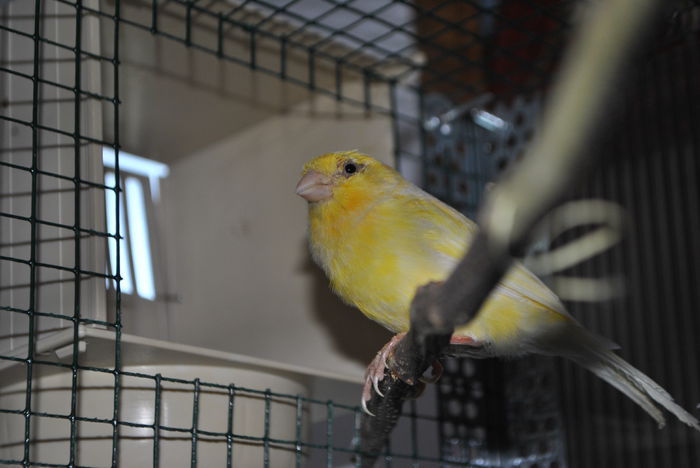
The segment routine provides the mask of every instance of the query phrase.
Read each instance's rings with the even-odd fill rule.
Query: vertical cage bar
[[[685,240],[683,252],[686,252],[684,270],[681,275],[684,280],[687,297],[684,293],[682,305],[685,319],[686,349],[690,350],[690,364],[686,368],[690,372],[686,376],[686,387],[690,396],[700,394],[698,370],[698,357],[694,331],[700,329],[700,323],[694,309],[700,296],[696,286],[700,278],[698,270],[700,263],[700,247],[697,243],[697,239],[700,234],[700,210],[696,207],[700,197],[696,182],[700,176],[697,169],[697,161],[699,134],[697,109],[700,105],[700,91],[697,86],[697,77],[700,72],[697,68],[697,35],[691,35],[675,52],[675,65],[673,69],[679,71],[673,74],[679,76],[680,82],[671,88],[673,93],[672,106],[677,111],[675,126],[675,145],[681,145],[678,154],[678,171],[683,182],[680,189]],[[689,443],[691,466],[700,466],[700,444]]]
[[[82,43],[82,0],[77,0],[75,16],[75,63],[74,72],[75,76],[74,97],[74,135],[73,139],[74,147],[74,245],[74,298],[72,360],[70,423],[70,434],[69,465],[74,465],[76,457],[76,446],[77,430],[76,417],[78,382],[79,332],[81,312],[80,308],[81,300],[81,203],[81,143],[80,139],[81,129],[81,95],[82,89],[81,85]]]
[[[601,191],[598,196],[602,195],[616,203],[622,203],[615,189],[620,185],[614,179],[619,179],[620,163],[619,158],[613,160],[612,167],[607,170],[601,171],[600,181]],[[600,271],[609,276],[619,275],[623,267],[619,259],[620,245],[614,247],[606,254],[599,257]],[[620,330],[622,317],[623,312],[620,308],[620,299],[612,299],[607,306],[610,312],[603,315],[603,320],[605,324],[605,330]],[[624,462],[624,457],[622,453],[623,439],[622,434],[619,430],[610,436],[610,457],[612,466],[622,466]],[[623,414],[619,392],[614,392],[609,402],[611,414],[618,418]],[[606,175],[613,175],[613,177],[606,177]]]
[[[360,409],[356,408],[354,412],[354,424],[353,445],[353,449],[355,452],[355,458],[354,462],[355,468],[361,468],[363,461],[363,454],[360,449],[362,445],[361,442],[361,421],[362,413]]]
[[[683,92],[679,92],[678,96],[679,100],[685,103],[686,111],[683,120],[687,128],[686,150],[684,156],[683,170],[686,175],[689,206],[686,211],[688,215],[687,224],[689,231],[689,238],[693,247],[687,271],[694,291],[693,297],[689,298],[695,306],[700,299],[700,292],[696,286],[700,281],[700,247],[695,240],[700,236],[700,212],[697,208],[697,202],[700,198],[696,181],[700,178],[700,166],[697,160],[697,156],[700,151],[700,90],[697,85],[697,78],[700,74],[700,62],[697,51],[700,46],[700,40],[696,34],[688,37],[687,44],[683,49],[679,60],[687,71],[683,75]],[[698,365],[690,366],[691,372],[689,378],[691,394],[696,395],[700,393],[700,376],[698,376]],[[700,318],[697,313],[687,313],[692,325],[692,330],[700,330]],[[693,453],[696,466],[700,464],[700,444],[695,443]],[[693,101],[687,101],[685,96],[693,96]],[[695,364],[699,358],[695,353]]]
[[[410,401],[410,411],[409,415],[410,427],[411,453],[411,458],[413,462],[413,466],[418,466],[417,460],[419,460],[418,439],[417,433],[418,429],[417,427],[416,400],[414,399]]]
[[[630,266],[627,272],[629,276],[629,283],[634,286],[626,303],[633,311],[643,310],[640,286],[643,280],[641,272],[642,268],[638,253],[641,248],[640,229],[635,229],[635,234],[628,237],[625,263]],[[631,131],[627,132],[621,140],[624,146],[624,154],[639,154],[642,149],[636,135],[632,134],[636,124],[635,118],[639,111],[636,100],[627,99],[624,110],[624,116]],[[633,219],[638,220],[640,216],[639,211],[638,175],[639,171],[639,160],[637,159],[634,166],[634,170],[630,170],[623,173],[623,190],[627,199],[631,201],[630,206],[632,213]],[[637,365],[649,367],[646,347],[637,345],[641,337],[644,342],[645,326],[638,320],[632,320],[633,330],[630,334],[631,338],[628,345],[637,357]],[[633,419],[636,438],[641,439],[654,436],[649,431],[649,425],[642,423],[639,410],[633,409]],[[653,466],[652,457],[641,457],[639,467]],[[632,169],[632,162],[629,167]]]
[[[420,155],[421,160],[420,165],[420,169],[421,173],[419,182],[421,187],[427,187],[428,151],[428,134],[425,127],[426,117],[427,119],[426,113],[425,90],[421,87],[418,91],[418,121],[419,133]]]
[[[682,225],[678,224],[678,211],[683,204],[677,197],[679,187],[671,184],[671,180],[680,185],[682,179],[675,173],[676,149],[681,142],[674,139],[673,128],[677,124],[674,120],[676,108],[666,112],[671,102],[669,93],[673,83],[667,82],[666,77],[672,72],[666,59],[669,53],[656,56],[650,65],[654,82],[652,100],[656,116],[661,112],[659,120],[653,127],[658,146],[658,153],[651,158],[655,166],[653,171],[658,193],[656,197],[658,215],[656,224],[657,244],[661,244],[660,262],[663,272],[661,279],[663,287],[659,303],[677,312],[662,320],[662,332],[664,336],[662,347],[669,362],[683,363],[681,344],[683,340],[682,324],[684,312],[680,298],[688,294],[683,289],[683,282],[677,273],[682,261],[675,263],[672,259],[681,259],[683,254],[681,248],[683,241],[681,234]],[[670,366],[664,366],[668,376],[666,382],[676,390],[673,397],[685,402],[685,393],[684,376],[679,372],[674,372]],[[682,455],[682,450],[670,450],[673,467],[688,468],[687,457]],[[688,431],[683,430],[676,439],[682,447],[688,447]]]
[[[155,390],[154,413],[154,425],[153,427],[154,431],[153,454],[153,468],[159,468],[160,454],[160,432],[161,410],[162,389],[161,382],[162,375],[160,373],[155,375]]]
[[[370,112],[372,104],[371,85],[371,77],[369,71],[365,70],[363,74],[363,96],[364,106],[365,112]]]
[[[583,390],[581,393],[584,401],[583,408],[589,408],[598,409],[601,401],[602,387],[601,381],[592,379],[585,373],[579,370],[579,376]],[[594,426],[589,426],[585,440],[585,447],[583,453],[584,459],[589,466],[598,468],[602,463],[600,454],[604,453],[600,448],[599,441],[600,431],[593,431]],[[589,277],[594,274],[591,267],[591,261],[588,261],[575,267],[581,276]],[[591,198],[591,190],[592,180],[578,188],[577,195],[581,198],[586,199]],[[577,303],[575,311],[582,317],[587,317],[587,305],[583,303]],[[596,327],[595,314],[588,315],[588,324],[594,328]]]
[[[592,405],[600,409],[601,414],[610,415],[610,404],[611,398],[608,397],[611,389],[603,384],[602,380],[594,379],[595,384],[592,388],[589,394],[593,394]],[[599,468],[606,468],[611,467],[609,455],[611,451],[612,434],[604,434],[604,431],[595,431],[593,438],[597,453],[606,454],[598,459],[597,464]],[[593,173],[592,180],[585,185],[583,192],[583,199],[590,199],[600,195],[602,191],[601,167]],[[606,330],[605,317],[609,317],[608,313],[602,317],[594,311],[588,303],[582,306],[582,312],[589,315],[591,323],[591,328],[598,330]],[[591,277],[600,276],[602,271],[600,265],[601,257],[597,256],[582,264],[583,277]],[[586,375],[590,380],[590,375]],[[616,398],[612,395],[612,399]]]
[[[115,303],[115,346],[114,387],[112,423],[113,427],[112,440],[112,455],[111,464],[112,468],[117,468],[119,464],[119,449],[120,431],[119,424],[121,381],[121,341],[122,325],[121,302],[121,263],[120,258],[121,254],[120,209],[120,203],[117,202],[115,207],[116,231],[116,274]],[[121,7],[121,0],[115,0],[114,9],[114,23],[113,50],[114,56],[112,60],[113,70],[113,102],[114,110],[113,121],[115,164],[114,170],[115,176],[115,199],[120,200],[120,175],[119,153],[120,149],[119,138],[119,38]]]
[[[155,34],[156,33],[158,33],[158,0],[152,0],[151,11],[151,32]]]
[[[326,452],[327,466],[328,468],[332,468],[333,464],[333,430],[334,406],[332,401],[328,400],[326,405],[327,409],[326,434],[326,446],[327,454]]]
[[[37,199],[38,195],[37,184],[38,154],[39,150],[38,137],[39,111],[40,46],[41,10],[41,0],[35,0],[35,9],[33,43],[32,99],[32,152],[31,175],[30,254],[30,283],[28,317],[28,349],[26,363],[26,378],[24,418],[23,466],[27,467],[31,465],[30,456],[31,436],[32,388],[36,316],[36,280],[37,214]]]
[[[391,468],[392,466],[392,459],[391,444],[391,440],[390,436],[387,440],[385,447],[383,460],[384,458],[384,464],[385,468]]]
[[[264,468],[270,468],[270,429],[271,395],[271,390],[272,389],[268,388],[265,390],[264,399],[265,404],[264,409],[264,427],[263,450],[263,464]]]
[[[623,201],[620,194],[622,162],[619,157],[613,160],[612,167],[602,171],[601,177],[602,195],[623,206]],[[621,307],[622,303],[620,299],[613,299],[609,304],[609,314],[605,314],[606,330],[617,330],[621,332],[619,336],[622,343],[628,343],[628,331],[624,324],[624,311]],[[623,268],[622,255],[622,246],[618,245],[612,248],[610,252],[601,256],[602,271],[611,276],[621,275]],[[624,439],[622,431],[617,430],[611,437],[611,452],[612,466],[623,466],[625,458],[623,451],[624,445]],[[623,418],[627,415],[618,391],[612,395],[611,403],[612,408],[610,413]],[[614,154],[618,155],[619,133],[616,128],[617,135],[607,147]],[[630,458],[635,455],[630,454]],[[633,462],[632,466],[636,466]]]
[[[696,77],[689,68],[689,64],[682,59],[682,54],[690,48],[690,39],[674,52],[674,61],[669,66],[679,77],[682,82],[674,83],[670,80],[669,87],[671,91],[671,106],[675,111],[673,115],[674,122],[673,126],[674,132],[672,140],[678,148],[673,167],[676,179],[682,182],[677,192],[678,197],[675,202],[679,208],[676,230],[682,239],[677,240],[679,246],[683,246],[680,251],[691,253],[684,263],[684,267],[680,277],[682,281],[681,307],[688,322],[683,331],[685,339],[684,349],[692,349],[694,342],[694,330],[698,329],[693,326],[692,314],[693,306],[694,287],[697,276],[693,274],[694,261],[692,256],[695,245],[693,232],[700,235],[700,227],[697,226],[698,214],[696,203],[700,199],[695,182],[697,174],[693,168],[696,152],[692,150],[693,140],[697,135],[690,127],[695,120],[691,112],[693,99],[697,101],[700,96],[697,90],[688,92],[684,97],[678,88],[687,86],[688,82]],[[690,372],[688,390],[689,395],[695,395],[699,393],[697,366],[689,366]],[[687,96],[691,96],[691,100],[687,101]],[[683,230],[685,224],[687,230]],[[686,162],[688,168],[686,173]]]
[[[192,2],[191,0],[187,2],[186,10],[185,33],[185,45],[189,48],[191,45],[191,35],[192,27],[191,29],[192,19]]]
[[[228,387],[228,403],[227,426],[226,441],[227,439],[227,451],[226,464],[227,468],[231,468],[232,464],[233,450],[233,425],[234,421],[235,399],[235,386],[231,383]]]
[[[394,150],[394,162],[396,170],[399,172],[401,171],[401,153],[400,134],[398,114],[397,89],[397,84],[395,81],[391,81],[389,85],[390,111],[392,126],[392,134]]]
[[[649,146],[645,132],[643,117],[644,110],[643,103],[640,99],[635,99],[630,127],[634,133],[630,135],[636,147],[634,154],[640,155],[638,162],[638,170],[632,183],[635,193],[634,197],[636,212],[636,218],[639,222],[638,237],[638,243],[634,257],[638,259],[639,265],[639,288],[638,295],[641,302],[639,310],[645,310],[645,304],[654,302],[654,293],[647,290],[644,286],[654,281],[650,276],[653,263],[639,254],[649,248],[649,235],[652,228],[649,223],[647,207],[652,206],[652,202],[647,198],[650,194],[648,171],[646,159]],[[647,352],[648,344],[654,342],[653,337],[649,328],[658,329],[657,320],[650,317],[650,322],[639,328],[633,344],[634,354],[644,356],[643,361],[646,372],[654,372],[656,368],[653,353]],[[653,451],[652,455],[644,459],[647,467],[668,466],[659,459],[660,455],[658,451]],[[639,96],[647,95],[647,84],[642,73],[640,80]],[[654,440],[655,435],[650,424],[643,423],[646,430],[644,436]]]
[[[249,65],[254,71],[257,67],[257,49],[256,32],[254,29],[250,29],[249,33],[250,37],[249,42]]]
[[[629,311],[623,310],[629,307],[629,295],[633,293],[630,280],[624,267],[629,264],[629,240],[625,240],[617,247],[613,249],[610,255],[609,272],[616,275],[625,274],[627,289],[627,298],[613,300],[611,313],[614,321],[614,328],[620,332],[620,340],[626,347],[630,341],[631,330],[626,321]],[[608,175],[607,179],[608,187],[614,200],[624,206],[628,206],[631,201],[627,199],[624,190],[624,179],[631,169],[629,160],[618,158],[615,167],[615,171],[607,171]],[[641,466],[639,455],[636,450],[627,450],[625,446],[630,445],[622,431],[618,431],[618,456],[615,460],[616,466],[623,466],[624,463],[628,463],[632,466]],[[629,404],[625,404],[620,395],[617,395],[617,413],[626,421],[633,421],[634,417]],[[611,149],[617,155],[625,155],[625,149],[622,143],[623,137],[618,130],[614,140],[614,144]],[[629,99],[629,93],[625,98]],[[635,427],[634,431],[639,432]]]
[[[616,174],[612,177],[604,178],[603,181],[604,187],[603,192],[613,199],[616,203],[622,203],[618,193],[619,184],[619,174],[621,165],[619,160],[614,163],[615,171],[608,171],[608,174]],[[604,270],[609,275],[620,275],[622,270],[622,262],[620,256],[622,250],[620,246],[616,246],[606,255],[602,259],[605,263]],[[618,299],[613,299],[610,304],[610,313],[607,317],[607,330],[622,330],[626,328],[622,323],[624,311],[620,309],[621,301]],[[616,431],[612,438],[612,454],[613,466],[623,466],[625,457],[622,452],[622,448],[624,444],[624,439],[621,431]],[[620,417],[625,415],[621,401],[620,395],[616,392],[613,397],[612,402],[612,413]],[[626,336],[623,340],[627,341]]]
[[[283,80],[287,78],[287,41],[284,36],[280,41],[280,78]]]
[[[683,120],[688,124],[688,148],[685,159],[684,172],[690,175],[691,180],[697,180],[700,176],[700,166],[697,160],[697,156],[700,152],[700,97],[697,85],[697,78],[700,73],[700,61],[696,52],[700,47],[700,42],[697,37],[693,36],[689,39],[689,46],[683,48],[681,60],[689,70],[684,75],[684,83],[682,97],[695,96],[695,102],[686,102],[687,114]],[[691,233],[700,233],[700,210],[692,209],[687,211],[690,215],[688,220]],[[690,182],[688,186],[688,200],[700,201],[700,192],[696,183]],[[690,274],[696,286],[700,280],[700,262],[690,262],[692,268]]]
[[[301,468],[302,458],[302,442],[301,438],[302,432],[302,422],[303,408],[301,396],[297,394],[296,399],[295,434],[295,464],[296,468]]]
[[[196,468],[198,459],[198,429],[199,411],[200,389],[200,379],[196,378],[194,381],[193,410],[192,417],[191,442],[191,467]]]
[[[644,285],[655,285],[655,287],[644,287],[643,292],[646,304],[653,304],[654,310],[663,310],[664,300],[661,294],[669,286],[665,277],[669,275],[666,262],[652,253],[658,249],[666,256],[668,246],[663,244],[664,240],[659,238],[658,225],[654,220],[665,219],[664,208],[657,175],[654,161],[662,152],[656,129],[659,124],[652,114],[652,109],[656,102],[654,87],[654,70],[653,61],[648,63],[642,73],[643,95],[646,99],[641,100],[641,111],[639,117],[640,140],[644,146],[641,161],[643,182],[645,186],[639,200],[645,200],[640,205],[645,209],[640,218],[643,223],[642,236],[643,247],[640,251],[646,265],[642,270],[645,278]],[[661,320],[659,314],[651,313],[647,315],[647,341],[639,345],[648,347],[651,343],[662,346],[666,345],[664,335],[667,319]],[[651,360],[649,370],[654,379],[663,383],[670,381],[668,368],[663,361],[660,353],[648,353]],[[677,466],[674,461],[675,456],[666,451],[656,450],[657,466]],[[668,431],[662,431],[655,440],[662,440],[664,445],[671,446],[672,442]],[[653,209],[657,217],[653,219],[649,215]],[[660,279],[657,272],[663,272]]]
[[[335,67],[335,93],[337,102],[342,100],[342,61],[338,60]]]
[[[566,444],[567,456],[569,460],[578,460],[578,454],[576,450],[578,444],[576,442],[576,435],[574,431],[568,428],[567,421],[577,421],[576,415],[578,405],[572,405],[567,403],[562,405],[563,413],[563,420],[566,436],[565,442]],[[560,375],[559,379],[561,387],[560,393],[567,396],[570,401],[575,393],[574,374],[577,370],[573,362],[564,362],[559,367]]]
[[[316,89],[315,61],[315,49],[309,49],[308,54],[308,87],[311,91]]]
[[[219,12],[217,22],[217,56],[220,60],[224,55],[223,44],[223,27],[224,21],[223,12]]]

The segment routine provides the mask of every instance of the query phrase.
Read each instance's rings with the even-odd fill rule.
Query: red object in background
[[[493,36],[487,47],[486,58],[487,81],[489,90],[498,95],[503,94],[510,95],[520,92],[524,89],[531,90],[545,87],[556,64],[563,45],[563,36],[566,31],[566,22],[570,13],[569,9],[556,8],[564,2],[560,0],[541,0],[529,2],[505,0],[498,10],[494,18],[495,26]]]

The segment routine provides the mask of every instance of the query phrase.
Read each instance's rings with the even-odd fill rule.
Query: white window
[[[120,151],[119,158],[120,181],[122,189],[118,202],[115,190],[105,190],[106,217],[108,233],[113,234],[117,233],[117,202],[119,206],[119,232],[122,237],[120,247],[120,258],[121,292],[130,295],[136,294],[143,299],[155,300],[157,294],[155,285],[153,260],[149,227],[152,223],[148,215],[150,206],[158,202],[160,197],[160,179],[167,177],[170,169],[163,163]],[[105,186],[116,187],[115,164],[115,151],[110,148],[103,148],[103,162],[105,169]],[[116,273],[117,261],[117,241],[113,238],[109,238],[109,255],[112,274]]]

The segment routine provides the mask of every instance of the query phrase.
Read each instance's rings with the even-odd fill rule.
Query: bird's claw
[[[361,400],[361,407],[364,412],[371,416],[376,416],[368,409],[367,404],[372,399],[372,388],[379,397],[385,397],[379,387],[380,382],[384,379],[384,374],[387,367],[387,358],[393,353],[394,349],[399,342],[405,335],[405,333],[399,333],[392,338],[377,354],[369,365],[365,374],[365,380]],[[420,378],[416,385],[416,391],[411,398],[416,398],[422,393],[426,383],[435,383],[441,376],[444,369],[439,361],[434,361],[432,368],[432,372],[430,377],[425,376]]]
[[[361,407],[364,413],[365,413],[370,416],[374,417],[376,415],[370,411],[369,410],[367,407],[367,401],[364,396],[361,399]]]
[[[372,416],[375,416],[367,408],[367,402],[371,400],[373,388],[378,396],[385,397],[378,386],[383,379],[385,371],[387,367],[387,357],[392,353],[394,348],[406,333],[399,333],[392,338],[377,354],[366,370],[363,388],[361,405],[364,412]]]
[[[372,377],[372,381],[373,387],[375,391],[380,397],[384,397],[384,395],[379,388],[379,380],[384,377],[379,378],[376,374]],[[383,366],[386,367],[386,365]]]

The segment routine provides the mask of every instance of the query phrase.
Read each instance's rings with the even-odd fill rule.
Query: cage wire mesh
[[[633,73],[617,91],[605,137],[592,151],[603,152],[606,161],[596,173],[571,189],[570,199],[599,198],[614,200],[628,210],[630,226],[627,240],[612,250],[564,273],[588,278],[626,276],[627,294],[606,304],[568,301],[566,306],[581,322],[620,343],[622,355],[648,372],[690,409],[696,406],[697,343],[684,334],[699,329],[692,307],[697,294],[683,284],[695,275],[699,259],[696,246],[689,246],[697,236],[694,226],[699,198],[693,187],[698,176],[695,116],[698,108],[697,64],[697,2],[686,2],[660,26],[635,63]],[[624,397],[569,363],[535,357],[511,362],[485,363],[466,361],[451,367],[439,387],[442,447],[456,460],[497,460],[505,466],[620,466],[633,460],[634,466],[696,466],[700,444],[692,430],[679,426],[660,434],[654,424],[636,411]],[[487,181],[494,178],[522,154],[524,145],[532,138],[543,93],[517,90],[512,95],[480,95],[462,104],[431,93],[423,100],[427,116],[444,116],[428,122],[424,150],[424,188],[468,214],[474,214]],[[673,314],[658,314],[670,306],[663,298],[674,297]],[[508,415],[508,410],[523,403],[524,412]],[[480,399],[482,394],[502,396],[487,403]],[[455,109],[467,119],[451,121]],[[573,238],[569,232],[552,245]],[[544,62],[557,59],[550,53]],[[546,241],[533,249],[547,248]],[[620,101],[622,111],[613,110]],[[661,270],[664,282],[659,284]]]
[[[1,199],[0,370],[5,387],[0,398],[3,436],[0,464],[27,466],[117,466],[127,452],[149,448],[145,466],[203,465],[204,453],[217,459],[217,466],[295,466],[363,463],[357,448],[359,407],[261,388],[246,388],[208,378],[180,379],[172,366],[139,373],[123,366],[121,288],[124,227],[119,221],[110,229],[103,210],[106,193],[117,220],[122,214],[120,165],[120,40],[137,29],[168,39],[192,49],[392,118],[396,163],[420,169],[426,189],[472,215],[487,184],[517,156],[531,137],[544,94],[567,38],[577,2],[557,1],[502,2],[495,0],[469,1],[256,0],[250,1],[38,0],[0,2],[0,84],[3,90],[0,118],[2,193]],[[624,111],[636,125],[623,126],[606,152],[626,154],[583,192],[610,195],[636,212],[640,233],[612,253],[582,267],[589,274],[612,270],[630,272],[634,284],[626,301],[612,304],[615,315],[599,316],[587,306],[573,307],[577,317],[621,341],[639,367],[646,368],[688,408],[698,396],[696,322],[691,310],[697,296],[699,226],[697,214],[698,83],[697,6],[688,1],[674,17],[675,36],[664,38],[647,67],[651,69]],[[439,387],[438,416],[420,415],[413,403],[401,423],[408,450],[394,450],[396,436],[385,449],[384,466],[618,466],[630,459],[638,466],[696,466],[700,460],[697,438],[683,428],[657,433],[637,410],[577,370],[542,359],[500,363],[454,360]],[[311,411],[325,412],[325,431],[320,438],[307,438],[306,418]],[[99,358],[85,359],[81,353],[87,328],[101,339]],[[138,398],[152,401],[153,413],[129,420],[125,407]],[[114,180],[104,179],[102,147],[115,150]],[[163,421],[164,406],[185,407],[186,418]],[[257,430],[248,433],[238,422],[246,410],[257,417]],[[421,442],[439,433],[441,451],[427,455]],[[673,353],[673,367],[647,346],[651,342]],[[35,395],[46,390],[58,401],[50,410]],[[655,288],[652,268],[664,270],[664,290]],[[116,269],[111,272],[106,256],[110,242],[116,252]],[[226,416],[220,425],[211,425],[210,409]],[[666,313],[662,297],[674,297],[674,313]],[[649,222],[650,206],[668,222]],[[673,122],[659,120],[659,106],[667,110]],[[642,323],[653,323],[660,333],[645,332]],[[339,439],[340,434],[355,434],[354,442]],[[352,80],[363,84],[358,88],[345,85]],[[667,249],[656,253],[655,240]]]

